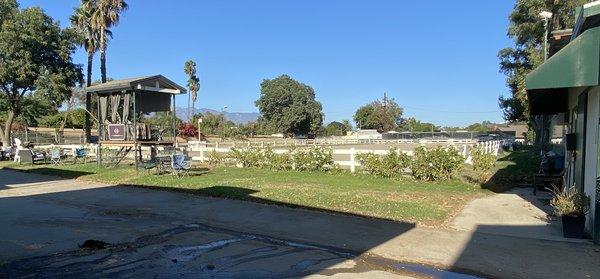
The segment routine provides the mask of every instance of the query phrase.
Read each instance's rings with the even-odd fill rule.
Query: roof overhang
[[[111,93],[124,92],[134,90],[141,92],[150,92],[170,94],[183,94],[187,93],[186,89],[172,81],[161,75],[156,75],[154,76],[140,77],[109,81],[109,82],[94,85],[86,88],[84,92],[100,94],[105,93]]]
[[[600,27],[596,27],[585,31],[552,57],[529,74],[526,79],[526,86],[530,109],[530,114],[535,115],[554,114],[567,111],[567,95],[569,88],[596,86],[600,84]]]

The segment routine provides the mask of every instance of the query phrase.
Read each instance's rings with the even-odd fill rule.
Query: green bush
[[[439,146],[432,148],[426,148],[422,146],[415,147],[411,169],[414,177],[421,180],[426,180],[435,181],[453,178],[456,173],[463,167],[465,159],[456,148]]]
[[[475,148],[470,151],[470,154],[472,158],[473,166],[473,170],[478,171],[484,172],[488,172],[495,166],[496,158],[493,154],[489,153],[487,153],[481,148]]]
[[[296,170],[303,171],[319,171],[328,170],[334,166],[333,159],[332,150],[318,147],[312,147],[307,150],[297,150],[292,153],[292,161],[294,166]]]
[[[363,168],[364,172],[374,175],[384,177],[393,177],[401,174],[404,169],[410,166],[410,157],[402,152],[398,152],[395,148],[391,148],[386,155],[378,155],[371,153],[358,154],[357,158],[360,162]]]
[[[213,151],[207,153],[207,161],[209,165],[214,166],[218,166],[227,165],[227,161],[231,156],[229,152],[224,153],[213,150]]]
[[[231,148],[232,157],[235,162],[243,167],[256,167],[269,169],[276,170],[287,170],[292,169],[292,162],[291,157],[289,153],[280,154],[276,153],[273,149],[269,148],[249,148],[241,149]]]

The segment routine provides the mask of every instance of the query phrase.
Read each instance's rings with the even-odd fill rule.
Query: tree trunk
[[[65,117],[64,117],[60,127],[59,130],[57,137],[57,143],[61,143],[59,141],[59,138],[63,136],[64,134],[64,129],[66,125],[66,123],[70,114],[72,106],[72,99],[71,99],[67,101],[67,108],[65,112]],[[60,134],[60,137],[59,136]]]
[[[15,115],[14,111],[10,110],[7,115],[6,121],[4,124],[4,128],[0,127],[0,135],[3,146],[8,147],[12,146],[11,145],[11,140],[10,138],[11,128]]]
[[[538,116],[532,116],[531,123],[532,130],[534,131],[534,148],[536,151],[540,151],[550,143],[550,139],[551,123],[554,116],[544,115],[540,115]]]
[[[90,117],[91,107],[91,95],[90,93],[86,93],[85,102],[85,107],[86,111],[85,116],[85,121],[84,125],[85,133],[85,142],[88,143],[91,141],[91,121]],[[92,80],[92,72],[93,56],[93,52],[88,52],[87,71],[87,80],[86,85],[87,87],[91,86]]]
[[[107,79],[106,72],[106,48],[105,33],[105,29],[101,27],[100,34],[100,52],[101,72],[101,79],[102,83],[106,83]]]

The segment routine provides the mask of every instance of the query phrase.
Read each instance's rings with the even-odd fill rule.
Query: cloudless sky
[[[503,75],[498,72],[497,52],[512,43],[506,36],[508,16],[515,1],[488,1],[466,0],[459,1],[343,0],[258,0],[254,1],[128,0],[129,7],[118,26],[112,29],[114,35],[107,52],[107,76],[117,79],[136,76],[162,74],[184,86],[187,79],[183,71],[184,61],[192,59],[197,62],[201,88],[196,106],[220,110],[225,105],[230,112],[257,112],[254,102],[259,96],[261,80],[285,74],[313,87],[317,98],[323,105],[326,121],[350,119],[357,107],[382,97],[385,91],[405,109],[404,115],[446,126],[462,126],[485,120],[500,122],[503,116],[498,108],[498,97],[507,92]],[[21,7],[39,6],[65,27],[69,24],[68,18],[79,0],[19,0]],[[80,49],[75,56],[76,63],[86,64],[86,56]],[[99,63],[97,56],[94,67],[94,81],[100,77]],[[178,106],[187,106],[187,95],[177,98]]]

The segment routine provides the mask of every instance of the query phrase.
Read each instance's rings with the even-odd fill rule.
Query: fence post
[[[232,147],[235,148],[236,146],[236,144],[234,140],[232,143]]]
[[[218,147],[219,149],[219,142],[217,141],[215,145],[217,149]]]
[[[200,162],[204,162],[204,147],[202,146],[200,146]]]
[[[350,149],[350,169],[351,173],[354,173],[356,169],[355,162],[355,148],[353,147],[351,148]]]

